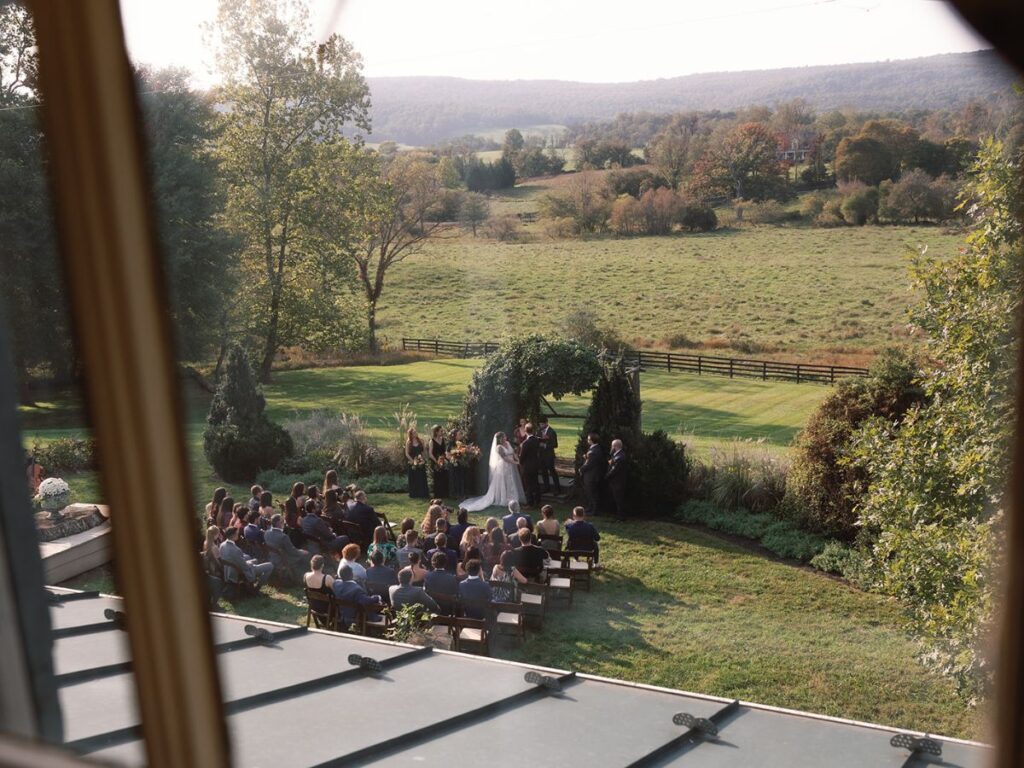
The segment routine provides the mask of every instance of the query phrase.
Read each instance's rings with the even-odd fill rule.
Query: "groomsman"
[[[549,425],[545,418],[540,418],[539,423],[539,430],[537,435],[540,446],[540,474],[543,485],[543,493],[550,493],[553,485],[555,495],[561,494],[558,476],[555,467],[555,450],[558,446],[557,434]]]
[[[627,477],[627,462],[621,439],[614,439],[611,444],[612,455],[606,475],[606,479],[614,509],[614,514],[617,520],[621,521],[625,519],[625,501]]]
[[[532,424],[525,424],[526,437],[520,446],[519,455],[522,478],[528,506],[539,505],[541,501],[541,494],[538,479],[538,472],[540,468],[540,442],[535,435]]]
[[[586,514],[591,515],[598,514],[600,510],[600,497],[601,485],[607,471],[607,465],[604,452],[599,442],[599,436],[595,433],[591,433],[587,436],[588,450],[584,462],[580,469],[586,502]]]

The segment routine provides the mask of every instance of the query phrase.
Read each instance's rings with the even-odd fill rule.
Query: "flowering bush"
[[[448,452],[448,458],[454,465],[462,467],[470,467],[479,459],[481,452],[480,448],[476,445],[472,443],[464,443],[457,441],[454,446]]]
[[[51,477],[43,480],[40,484],[36,498],[41,509],[45,511],[54,511],[62,509],[70,503],[71,492],[68,483],[61,478]]]

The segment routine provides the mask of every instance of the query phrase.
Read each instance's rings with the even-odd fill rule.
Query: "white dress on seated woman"
[[[460,503],[460,507],[472,512],[481,511],[493,506],[505,507],[513,500],[520,502],[525,501],[525,493],[519,473],[519,467],[514,450],[507,442],[499,443],[495,434],[492,444],[489,462],[489,483],[487,491],[483,496],[468,499]]]

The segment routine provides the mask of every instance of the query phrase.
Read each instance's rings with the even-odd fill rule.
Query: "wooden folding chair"
[[[527,583],[519,586],[519,600],[523,604],[525,617],[539,630],[542,628],[548,599],[548,586],[544,584]]]
[[[378,608],[371,606],[365,606],[360,604],[357,616],[360,626],[360,634],[370,637],[385,637],[393,622],[392,610],[385,604]],[[378,615],[378,619],[371,619],[371,615]]]
[[[459,604],[459,600],[457,596],[443,593],[434,592],[427,590],[427,594],[429,595],[437,602],[442,614],[450,616],[458,616],[460,611]]]
[[[431,618],[431,625],[445,627],[450,639],[450,650],[457,650],[457,636],[459,629],[458,623],[459,621],[458,617],[439,615],[433,615]]]
[[[492,627],[497,634],[507,634],[515,636],[525,641],[525,606],[521,603],[495,602],[489,604],[493,615]]]
[[[567,569],[574,583],[582,586],[589,592],[591,588],[592,573],[594,569],[594,555],[592,551],[567,551],[561,552],[563,569]]]
[[[555,553],[562,551],[563,536],[557,534],[541,534],[538,536],[539,546],[551,553],[553,558]]]
[[[552,567],[548,569],[548,581],[547,585],[549,590],[548,594],[553,604],[556,598],[565,600],[566,606],[571,609],[573,601],[573,583],[570,570],[557,567]]]
[[[307,603],[307,614],[306,627],[310,626],[311,622],[318,628],[337,632],[337,618],[334,597],[306,586],[304,590]]]
[[[481,655],[489,655],[489,631],[487,619],[454,618],[455,625],[454,650],[463,651],[466,644],[476,647]]]

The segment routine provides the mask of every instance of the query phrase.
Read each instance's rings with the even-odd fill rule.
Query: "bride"
[[[458,506],[471,512],[481,511],[492,506],[507,506],[509,502],[514,500],[520,502],[525,501],[525,493],[519,473],[519,462],[504,432],[497,432],[493,439],[489,461],[489,486],[485,495],[465,500]]]

